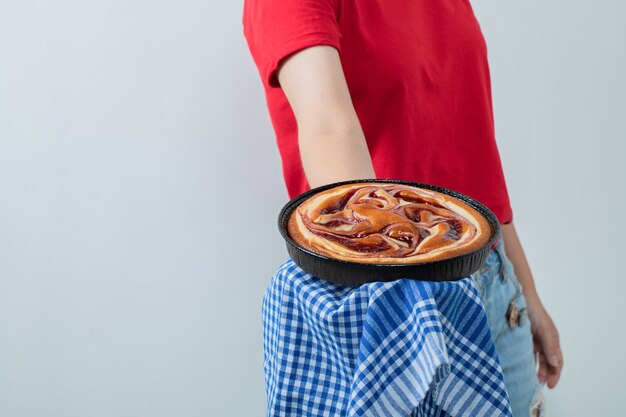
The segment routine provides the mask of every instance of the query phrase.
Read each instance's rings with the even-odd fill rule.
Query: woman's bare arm
[[[366,178],[376,178],[370,155],[361,126],[353,106],[337,50],[329,46],[314,46],[300,51],[284,60],[278,70],[278,79],[294,113],[297,122],[299,147],[304,171],[310,186],[315,187],[338,181]]]
[[[560,346],[559,334],[553,321],[539,298],[530,269],[513,223],[508,223],[501,227],[507,257],[511,260],[517,277],[523,289],[524,296],[526,300],[533,338],[534,350],[538,357],[539,364],[538,375],[540,382],[547,383],[549,388],[553,388],[558,383],[563,366],[563,356]]]

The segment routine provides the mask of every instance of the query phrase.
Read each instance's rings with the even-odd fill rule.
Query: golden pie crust
[[[491,226],[484,216],[466,203],[452,196],[434,191],[409,185],[384,182],[365,182],[341,185],[318,193],[308,198],[293,210],[288,221],[288,234],[295,243],[305,249],[334,259],[373,264],[403,264],[427,262],[445,259],[471,252],[484,246],[491,238]]]

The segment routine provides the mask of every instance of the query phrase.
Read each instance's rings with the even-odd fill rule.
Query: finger
[[[534,362],[536,366],[538,362],[538,357],[541,351],[540,346],[540,345],[537,339],[533,339],[533,352]]]
[[[547,363],[546,377],[548,388],[554,388],[559,380],[562,366],[562,355],[558,335],[555,331],[554,333],[548,334],[543,341],[543,355]]]
[[[555,359],[553,359],[553,363],[557,363],[557,366],[552,366],[554,365],[549,364],[548,371],[547,384],[549,388],[554,388],[557,384],[559,380],[563,365],[562,354],[559,349]]]
[[[560,343],[558,334],[555,329],[552,331],[546,332],[541,339],[541,344],[545,355],[549,364],[556,367],[560,365]]]
[[[539,352],[538,357],[539,363],[539,367],[537,375],[540,383],[543,384],[546,382],[548,374],[548,364],[542,352]]]
[[[554,388],[557,384],[560,378],[561,368],[558,368],[550,367],[547,379],[547,385],[550,389]]]
[[[556,368],[560,368],[562,360],[562,355],[560,347],[560,343],[558,334],[555,329],[554,331],[546,333],[541,341],[542,351],[547,361],[550,366]]]
[[[556,352],[553,356],[554,356],[550,364],[555,367],[559,369],[559,373],[563,367],[563,357],[561,349],[559,347]]]
[[[562,367],[561,366],[561,354],[560,349],[557,348],[556,350],[552,349],[547,349],[545,353],[547,357],[548,364],[553,367],[558,368]]]
[[[549,366],[548,371],[547,384],[549,388],[554,388],[557,384],[560,378],[561,371],[562,367],[560,365],[557,367]]]

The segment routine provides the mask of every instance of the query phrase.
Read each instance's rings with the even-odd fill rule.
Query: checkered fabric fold
[[[484,310],[478,292],[470,278],[455,282],[425,282],[402,278],[392,282],[375,282],[356,287],[349,287],[324,281],[302,270],[291,259],[287,259],[272,278],[264,295],[262,307],[265,375],[268,417],[306,416],[314,417],[357,416],[403,417],[414,416],[511,416],[507,392]]]

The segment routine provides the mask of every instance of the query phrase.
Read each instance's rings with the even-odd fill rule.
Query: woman
[[[481,30],[468,0],[429,1],[423,0],[388,1],[310,0],[246,0],[244,8],[244,33],[264,84],[267,101],[283,163],[283,174],[291,198],[310,188],[337,181],[366,178],[392,178],[429,183],[456,190],[483,202],[496,214],[501,224],[502,238],[475,279],[485,305],[515,417],[538,415],[542,409],[540,383],[552,388],[558,383],[563,362],[557,329],[538,296],[531,273],[512,221],[512,213],[495,138],[487,50]],[[497,275],[489,272],[497,264]]]

